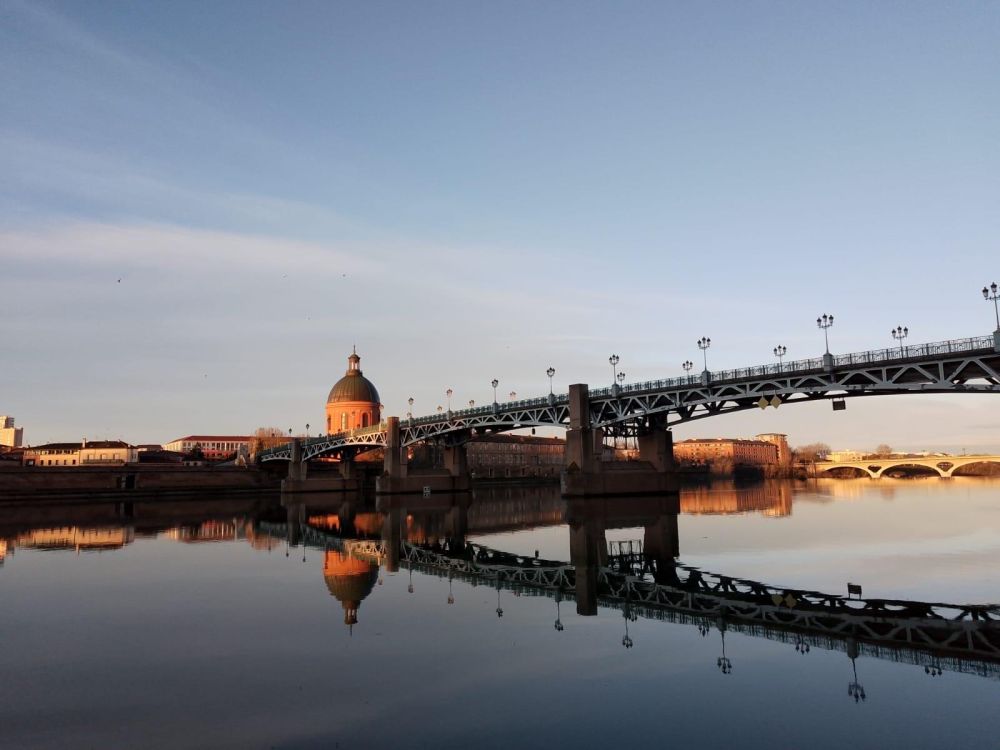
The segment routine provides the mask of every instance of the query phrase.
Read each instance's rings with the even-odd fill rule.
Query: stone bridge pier
[[[407,448],[402,443],[398,417],[388,417],[386,421],[386,442],[383,474],[376,480],[376,494],[420,494],[450,492],[468,492],[471,487],[471,478],[467,462],[465,445],[456,443],[448,445],[444,448],[444,468],[415,470],[410,468],[407,463]]]
[[[596,497],[610,495],[627,495],[660,494],[677,491],[677,479],[673,457],[672,433],[663,425],[651,421],[638,436],[639,461],[604,461],[604,434],[602,428],[593,428],[590,423],[590,403],[588,386],[584,383],[569,386],[569,424],[566,436],[565,465],[561,479],[562,494],[566,497]]]

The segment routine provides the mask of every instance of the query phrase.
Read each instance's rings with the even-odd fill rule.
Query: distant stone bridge
[[[975,464],[989,463],[1000,465],[1000,456],[990,455],[986,456],[944,456],[922,457],[897,457],[841,462],[826,462],[814,464],[816,476],[841,469],[853,469],[867,474],[874,479],[879,479],[887,472],[894,469],[917,467],[929,469],[935,472],[942,478],[952,478],[956,469]]]

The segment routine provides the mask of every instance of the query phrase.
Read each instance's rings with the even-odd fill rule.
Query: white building
[[[21,447],[23,442],[23,428],[16,428],[14,424],[14,418],[10,416],[0,415],[0,446],[15,448]]]

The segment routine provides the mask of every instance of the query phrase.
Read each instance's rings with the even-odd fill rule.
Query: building
[[[374,385],[364,376],[360,367],[360,357],[354,350],[348,358],[348,368],[344,376],[334,384],[329,393],[326,405],[326,433],[331,434],[378,424],[381,419],[381,404],[378,392]]]
[[[563,467],[565,447],[565,440],[558,438],[495,434],[482,437],[466,444],[468,467],[476,478],[558,477]]]
[[[249,453],[255,440],[254,436],[213,435],[191,435],[169,442],[163,446],[163,450],[185,454],[189,454],[198,448],[206,460],[220,460],[232,457],[242,450]]]
[[[674,443],[674,453],[675,461],[681,464],[707,465],[712,473],[721,474],[728,474],[740,469],[757,469],[766,472],[777,469],[779,465],[779,445],[771,440],[754,439],[715,438],[711,439],[692,439]]]
[[[791,466],[793,459],[792,452],[787,440],[787,435],[779,433],[764,433],[755,436],[755,440],[767,442],[774,444],[777,448],[777,461],[779,466],[786,467]]]
[[[11,448],[18,448],[22,446],[23,438],[23,428],[17,428],[14,424],[14,418],[6,415],[0,415],[0,446]]]
[[[831,451],[826,455],[826,460],[834,462],[846,462],[859,461],[863,460],[865,456],[862,452],[853,450],[840,450],[838,451]]]
[[[51,443],[25,448],[23,456],[23,464],[27,466],[83,466],[132,464],[138,462],[138,451],[136,447],[122,441],[89,441],[85,439],[78,443]]]

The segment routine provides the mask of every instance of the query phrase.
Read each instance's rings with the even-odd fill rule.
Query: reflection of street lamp
[[[703,354],[704,368],[705,373],[708,371],[707,364],[707,350],[711,345],[711,339],[707,337],[703,337],[697,341],[698,348],[702,350]]]
[[[998,299],[1000,299],[1000,294],[998,294],[998,286],[996,282],[993,282],[988,289],[985,285],[982,291],[985,300],[994,302],[997,327],[996,331],[1000,332],[1000,308],[998,308]]]
[[[560,611],[560,605],[562,598],[562,594],[561,590],[557,590],[555,595],[555,599],[557,606],[557,615],[556,619],[554,623],[554,628],[557,632],[561,632],[565,629],[561,622]]]
[[[632,612],[627,600],[622,610],[625,623],[625,633],[622,639],[622,645],[627,649],[631,649],[634,644],[629,634],[628,625],[630,620],[633,621],[637,620],[637,615]]]
[[[903,341],[908,335],[908,327],[897,326],[897,328],[891,330],[891,334],[893,338],[899,341],[901,356],[905,356],[904,352]]]
[[[802,636],[797,636],[797,638],[795,646],[795,650],[801,654],[804,655],[810,652],[810,646],[805,640]]]
[[[834,316],[832,315],[823,314],[822,316],[817,318],[817,326],[824,331],[826,350],[826,354],[829,355],[828,329],[833,325],[834,320]]]
[[[732,670],[732,664],[730,659],[726,656],[725,645],[725,625],[720,621],[719,629],[720,629],[722,648],[722,655],[717,658],[717,666],[724,675],[730,674]]]
[[[448,579],[449,585],[449,591],[447,599],[447,604],[454,604],[455,600],[452,590],[452,574],[450,570],[449,573]]]
[[[407,565],[409,576],[409,580],[407,590],[410,594],[414,593],[414,589],[412,581],[412,566],[408,560]]]
[[[853,656],[851,659],[852,664],[853,680],[848,687],[848,696],[854,698],[855,703],[866,701],[866,694],[863,686],[859,683],[857,678],[855,658]]]
[[[773,352],[775,357],[779,359],[779,373],[782,369],[782,362],[783,358],[787,353],[787,346],[779,345],[774,348]]]
[[[501,606],[500,598],[501,594],[501,583],[499,577],[497,579],[497,606],[496,613],[498,618],[502,618],[503,614],[503,610]]]

